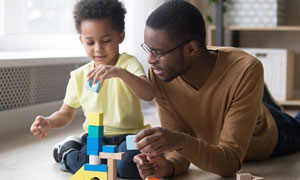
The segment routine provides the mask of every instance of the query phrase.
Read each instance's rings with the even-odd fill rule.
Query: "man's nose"
[[[149,53],[148,60],[148,64],[154,64],[158,63],[158,61],[156,57],[151,53]]]

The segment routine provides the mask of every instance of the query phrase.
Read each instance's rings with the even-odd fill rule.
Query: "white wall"
[[[125,30],[126,36],[124,41],[121,45],[120,50],[120,52],[125,52],[133,55],[137,57],[137,59],[141,62],[145,69],[145,70],[147,74],[148,65],[147,60],[148,56],[141,47],[140,45],[144,42],[144,29],[147,17],[151,14],[151,12],[165,2],[167,0],[124,0],[125,7],[127,11],[125,22]]]

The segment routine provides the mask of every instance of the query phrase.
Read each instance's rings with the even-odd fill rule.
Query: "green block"
[[[88,128],[88,136],[91,137],[100,138],[98,137],[103,137],[104,131],[103,126],[93,126],[89,125]]]

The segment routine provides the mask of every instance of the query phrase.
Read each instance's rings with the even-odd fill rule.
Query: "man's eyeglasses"
[[[158,53],[157,50],[153,49],[151,49],[144,43],[141,44],[141,46],[144,50],[146,53],[150,54],[150,53],[154,56],[157,61],[160,61],[160,58],[163,56],[168,55],[166,54],[170,53],[176,49],[182,46],[191,41],[192,40],[187,40],[189,41],[183,41],[185,42],[181,43],[173,48],[172,48],[168,50],[164,53]]]

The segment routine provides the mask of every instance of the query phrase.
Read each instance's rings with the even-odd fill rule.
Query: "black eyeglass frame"
[[[146,53],[150,54],[150,53],[154,56],[157,61],[158,61],[162,60],[160,58],[170,53],[180,47],[193,40],[187,40],[189,41],[185,41],[179,44],[173,48],[172,48],[168,50],[164,53],[163,54],[159,54],[155,51],[157,50],[151,49],[144,43],[141,44],[141,46]]]

